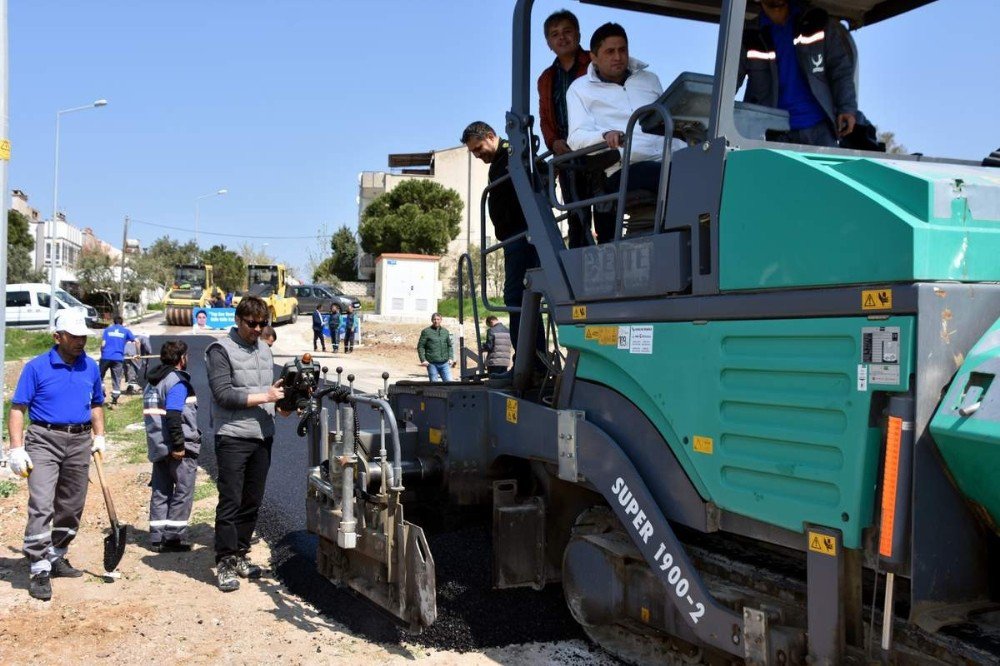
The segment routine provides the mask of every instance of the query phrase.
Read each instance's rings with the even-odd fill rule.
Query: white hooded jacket
[[[576,79],[567,91],[567,103],[569,132],[567,142],[574,151],[605,141],[603,134],[614,129],[625,133],[629,119],[635,110],[656,100],[663,93],[659,78],[647,69],[648,65],[634,58],[629,58],[630,75],[622,85],[602,81],[598,76],[593,62],[588,68],[587,74]],[[661,161],[664,137],[642,132],[637,123],[632,140],[631,164],[642,161]],[[621,167],[617,165],[607,171],[609,175]]]

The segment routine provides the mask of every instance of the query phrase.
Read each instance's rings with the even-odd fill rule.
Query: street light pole
[[[119,298],[118,313],[124,320],[124,292],[126,255],[128,243],[128,235],[129,217],[126,215],[124,219],[124,225],[120,272],[120,281]]]
[[[91,104],[57,111],[56,116],[55,145],[54,177],[53,212],[49,232],[48,249],[50,265],[50,304],[49,323],[50,329],[54,328],[55,316],[57,308],[55,293],[57,286],[56,247],[56,240],[58,208],[59,162],[60,123],[61,115],[105,106],[109,103],[104,99],[99,99]]]
[[[200,205],[200,200],[206,198],[216,196],[224,195],[228,193],[227,189],[223,188],[211,193],[201,195],[195,198],[195,241],[197,247],[198,243],[199,225],[200,213],[199,207]]]
[[[8,244],[7,229],[8,205],[8,173],[9,145],[7,141],[9,120],[8,115],[9,104],[8,99],[8,63],[7,0],[0,0],[0,139],[4,143],[0,150],[0,292],[6,294],[7,280]],[[5,352],[6,308],[0,310],[0,368],[5,368]],[[6,398],[5,382],[0,382],[0,403]],[[6,433],[4,425],[4,412],[0,408],[0,433]],[[0,463],[6,463],[7,459],[4,447],[0,446]],[[0,444],[5,436],[0,434]]]

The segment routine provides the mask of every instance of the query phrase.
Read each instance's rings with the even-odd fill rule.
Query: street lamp
[[[53,212],[49,234],[50,288],[50,304],[49,321],[50,329],[54,328],[57,305],[55,294],[57,288],[56,239],[58,212],[59,155],[60,131],[60,120],[62,115],[108,105],[107,99],[99,99],[91,104],[57,111],[56,118],[54,174]]]
[[[223,188],[211,193],[201,195],[195,198],[195,206],[196,210],[195,221],[195,239],[196,247],[198,244],[199,219],[200,215],[199,207],[201,199],[216,196],[224,195],[228,193],[227,189]]]

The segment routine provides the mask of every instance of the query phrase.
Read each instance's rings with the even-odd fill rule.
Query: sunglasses
[[[248,328],[257,329],[262,329],[270,324],[267,320],[262,321],[257,321],[246,319],[240,319]]]

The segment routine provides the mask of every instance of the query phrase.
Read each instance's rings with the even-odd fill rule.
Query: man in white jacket
[[[576,79],[567,92],[569,131],[567,142],[574,151],[605,141],[609,147],[622,152],[628,120],[636,109],[655,101],[663,93],[659,78],[647,69],[646,64],[629,56],[627,36],[623,27],[615,23],[606,23],[595,30],[590,43],[591,64],[586,74]],[[642,132],[637,124],[633,133],[627,189],[657,191],[664,144],[663,137]],[[613,240],[615,222],[613,213],[599,213],[594,216],[598,244]],[[620,163],[607,170],[606,191],[618,190],[621,176]]]

